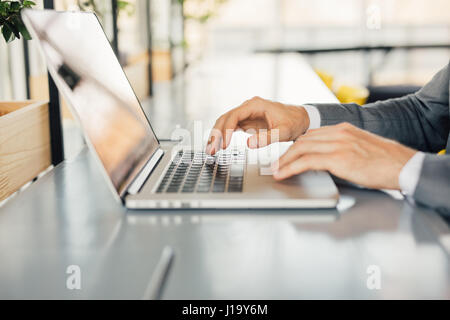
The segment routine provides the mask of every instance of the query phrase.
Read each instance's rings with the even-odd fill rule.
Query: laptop
[[[22,10],[23,21],[34,39],[38,40],[52,77],[81,126],[88,146],[98,161],[104,173],[105,179],[116,198],[130,209],[169,208],[335,208],[339,199],[338,190],[327,172],[310,171],[280,182],[275,181],[271,176],[261,173],[261,162],[249,162],[247,149],[233,146],[212,156],[203,151],[181,147],[179,143],[160,143],[151,126],[151,119],[147,118],[95,14],[83,12],[59,12],[51,10]]]

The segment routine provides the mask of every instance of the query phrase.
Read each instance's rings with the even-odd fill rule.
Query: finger
[[[315,153],[323,154],[332,153],[337,151],[341,148],[341,143],[334,141],[297,141],[276,161],[272,165],[272,171],[277,171],[281,168],[294,161],[303,155]]]
[[[222,132],[223,131],[214,128],[211,130],[210,137],[207,147],[207,153],[213,155],[218,152],[221,148],[221,144],[223,139]]]
[[[206,151],[209,154],[215,154],[220,149],[220,145],[222,138],[222,129],[225,119],[225,115],[222,115],[216,122],[214,126],[211,130],[208,140]]]
[[[272,143],[275,143],[280,141],[279,136],[279,130],[280,129],[276,128],[275,129],[269,130],[262,129],[258,130],[258,133],[254,134],[247,139],[247,143],[248,147],[252,149],[264,147]]]
[[[232,133],[238,126],[239,122],[247,120],[253,112],[257,113],[258,109],[263,107],[261,103],[261,99],[257,98],[253,98],[244,102],[238,107],[228,112],[220,117],[216,122],[213,129],[217,130],[222,133],[219,135],[217,131],[210,134],[210,137],[207,149],[213,154],[220,150],[221,146],[223,147],[227,147],[231,138]],[[231,131],[227,137],[227,129]],[[221,144],[223,136],[225,141]],[[210,142],[214,144],[209,147]],[[218,137],[220,136],[220,140]]]
[[[214,146],[215,136],[210,136],[210,137],[207,144],[206,149],[206,153],[212,155],[214,155],[216,151]]]
[[[225,149],[227,148],[231,141],[232,136],[235,130],[239,127],[239,123],[244,120],[248,119],[252,112],[252,106],[247,103],[233,110],[228,115],[225,119],[222,129],[222,138],[223,136],[222,144],[222,148]]]
[[[227,148],[231,140],[232,136],[234,132],[238,127],[238,118],[236,113],[233,113],[229,115],[225,121],[222,131],[222,137],[223,135],[222,144],[221,148],[225,149]]]
[[[329,156],[325,154],[309,154],[303,156],[279,169],[279,170],[274,173],[273,177],[277,180],[282,180],[290,177],[294,175],[299,174],[311,170],[330,170],[332,163]]]

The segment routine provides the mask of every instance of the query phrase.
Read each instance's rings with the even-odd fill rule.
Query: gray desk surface
[[[78,155],[55,168],[0,208],[0,298],[58,298],[69,299],[92,298],[125,298],[138,299],[142,296],[164,245],[172,245],[177,254],[162,298],[169,299],[213,299],[354,298],[382,299],[389,298],[450,298],[450,271],[448,251],[445,246],[448,241],[448,228],[438,215],[429,210],[416,208],[405,201],[394,199],[382,192],[340,187],[342,197],[338,210],[240,211],[128,211],[115,201],[89,151],[85,147]],[[66,267],[77,264],[81,269],[82,290],[67,290],[66,285]],[[381,273],[381,290],[368,290],[366,283],[368,277],[367,268],[372,265],[379,266]]]

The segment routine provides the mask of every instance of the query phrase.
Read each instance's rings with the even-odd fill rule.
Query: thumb
[[[280,129],[277,128],[270,130],[261,129],[258,133],[254,134],[248,138],[247,143],[248,147],[251,149],[259,148],[264,147],[272,143],[279,142],[280,140],[279,130]]]

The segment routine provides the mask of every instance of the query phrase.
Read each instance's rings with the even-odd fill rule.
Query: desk
[[[340,187],[342,198],[337,210],[298,210],[142,211],[128,211],[115,201],[88,149],[84,148],[77,156],[62,163],[5,204],[0,210],[0,298],[60,298],[64,299],[105,298],[140,299],[143,294],[163,247],[171,244],[177,254],[162,298],[170,299],[246,299],[356,298],[360,299],[411,298],[450,298],[449,256],[441,240],[448,235],[448,226],[432,211],[413,207],[406,202],[394,199],[382,192]],[[201,71],[205,64],[187,72],[184,89],[184,108],[178,121],[196,119],[204,106],[218,97],[207,91],[195,101],[194,87],[211,76]],[[333,99],[311,73],[300,57],[281,56],[281,64],[290,61],[287,75],[298,70],[304,75],[311,75],[309,83],[317,84],[315,92],[322,91],[326,99]],[[66,290],[66,267],[77,264],[81,268],[82,290]],[[367,268],[372,265],[380,266],[382,290],[369,290],[366,285]],[[147,104],[148,114],[166,120],[165,125],[177,123],[176,115],[166,111],[177,106],[175,102],[157,110]],[[222,93],[227,104],[234,100],[230,87],[217,86],[234,70],[223,71],[222,78],[208,81],[212,90],[225,90],[228,94]],[[267,70],[280,60],[260,56],[246,61],[250,69],[259,64],[268,66]],[[296,89],[285,93],[284,98],[289,100],[302,92]],[[177,98],[175,94],[163,95],[158,98],[160,103],[169,96]],[[242,86],[238,86],[236,101],[241,99]],[[160,133],[165,127],[155,121]],[[211,109],[202,113],[217,116]],[[259,74],[260,78],[272,80],[264,74]],[[221,67],[228,69],[229,64],[223,62]],[[234,65],[243,60],[235,58]],[[192,103],[199,108],[188,108]]]

